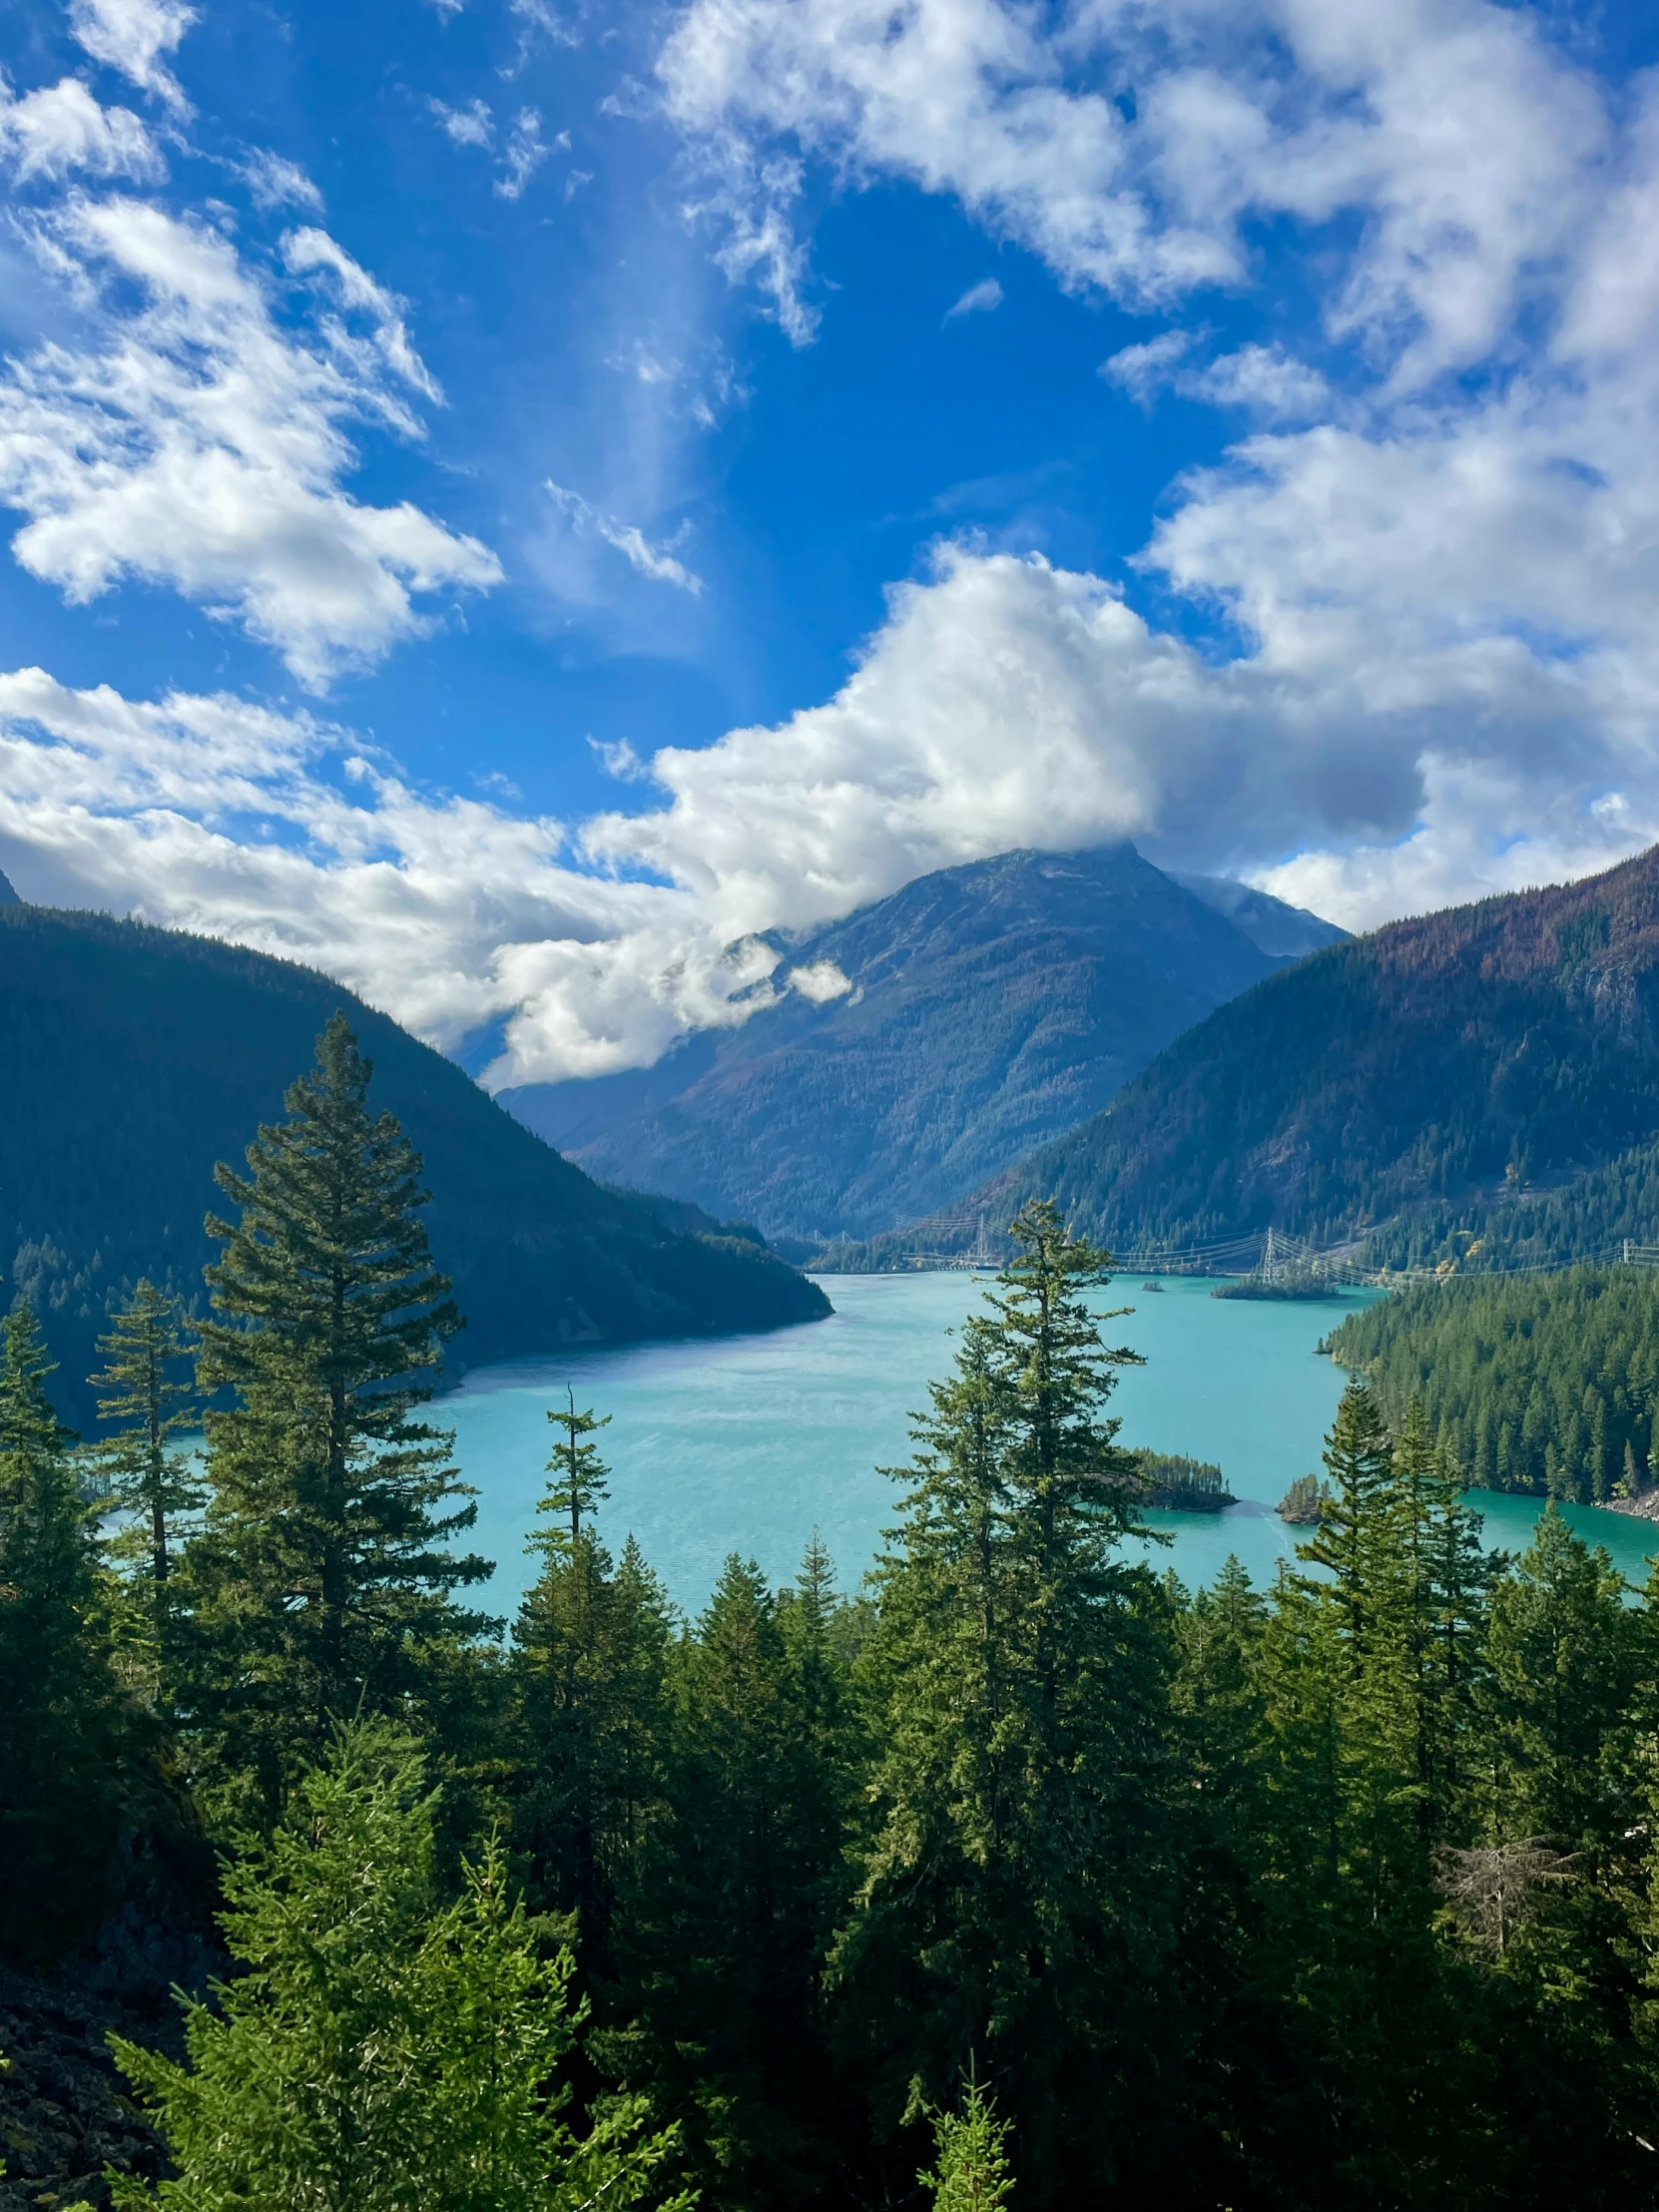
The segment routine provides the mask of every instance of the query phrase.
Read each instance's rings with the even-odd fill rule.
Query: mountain
[[[1200,878],[1188,887],[1122,844],[1071,854],[1021,850],[931,874],[842,920],[791,940],[777,938],[779,996],[740,1027],[692,1034],[649,1070],[502,1092],[501,1103],[599,1177],[672,1193],[755,1223],[790,1250],[876,1232],[958,1196],[1047,1136],[1091,1114],[1164,1045],[1216,1005],[1273,972],[1289,954],[1264,949],[1263,932],[1301,950],[1342,936],[1332,925],[1237,886]]]
[[[342,1006],[376,1068],[370,1099],[397,1114],[424,1155],[433,1202],[425,1213],[438,1263],[453,1277],[468,1327],[454,1349],[466,1365],[545,1352],[561,1343],[723,1333],[813,1319],[830,1311],[821,1291],[755,1242],[681,1209],[602,1189],[494,1104],[458,1067],[316,972],[252,951],[103,916],[16,904],[0,905],[0,1027],[8,1046],[0,1099],[0,1263],[37,1305],[60,1368],[58,1395],[84,1421],[95,1341],[110,1307],[144,1271],[194,1296],[209,1249],[202,1217],[220,1198],[212,1177],[216,1161],[239,1163],[260,1122],[280,1118],[283,1089],[311,1064],[313,1040],[332,1010]]]
[[[1369,1236],[1368,1254],[1396,1261],[1449,1257],[1488,1263],[1531,1235],[1535,1257],[1582,1258],[1617,1236],[1659,1235],[1659,846],[1600,876],[1414,918],[1323,950],[1218,1009],[1159,1056],[1102,1112],[949,1208],[864,1255],[882,1265],[903,1245],[949,1251],[972,1243],[982,1211],[1000,1225],[1026,1195],[1055,1195],[1077,1226],[1110,1244],[1175,1249],[1246,1235],[1271,1224],[1324,1244]]]
[[[20,903],[17,893],[4,873],[0,870],[0,905],[14,905]]]

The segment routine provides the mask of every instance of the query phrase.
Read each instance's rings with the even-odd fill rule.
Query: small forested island
[[[1319,1525],[1329,1494],[1318,1475],[1308,1473],[1295,1479],[1276,1508],[1278,1515],[1288,1522],[1297,1525]]]
[[[1468,1276],[1407,1288],[1347,1318],[1323,1345],[1340,1365],[1372,1379],[1387,1417],[1397,1420],[1414,1397],[1477,1486],[1604,1504],[1635,1505],[1653,1486],[1654,1417],[1659,1407],[1659,1272],[1644,1266],[1611,1264],[1510,1277]]]
[[[1413,1394],[1391,1419],[1368,1379],[1348,1382],[1327,1441],[1318,1525],[1270,1590],[1233,1562],[1199,1591],[1166,1574],[1133,1492],[1138,1466],[1212,1495],[1220,1469],[1121,1446],[1109,1403],[1121,1368],[1090,1306],[1106,1262],[1044,1202],[1021,1209],[993,1303],[968,1321],[916,1426],[886,1549],[862,1590],[842,1594],[817,1541],[782,1590],[736,1555],[695,1619],[680,1613],[635,1544],[610,1545],[602,1410],[556,1402],[534,1545],[540,1572],[509,1627],[488,1613],[489,1564],[466,1547],[476,1507],[426,1397],[460,1314],[425,1233],[422,1166],[341,1018],[239,1168],[221,1167],[204,1314],[145,1279],[103,1333],[90,1442],[60,1424],[41,1319],[19,1300],[0,1334],[0,1997],[5,2187],[18,2204],[357,2212],[783,2212],[801,2206],[1307,2212],[1657,2204],[1659,1830],[1659,1584],[1639,1599],[1552,1508],[1519,1558],[1486,1552],[1447,1427]]]
[[[1140,1486],[1143,1502],[1160,1510],[1219,1511],[1237,1502],[1225,1485],[1220,1466],[1177,1454],[1161,1453],[1142,1446],[1131,1451],[1135,1481]]]

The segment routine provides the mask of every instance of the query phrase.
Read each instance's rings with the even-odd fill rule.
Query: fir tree
[[[643,2104],[623,2098],[602,2109],[582,2136],[570,2126],[568,2073],[582,2019],[569,1997],[570,1958],[542,1956],[536,1927],[508,1895],[497,1851],[466,1869],[460,1898],[444,1907],[433,1884],[433,1803],[413,1745],[380,1722],[343,1730],[322,1765],[300,1781],[290,1813],[267,1844],[251,1843],[225,1869],[227,1944],[248,1971],[218,1990],[216,2004],[186,2003],[188,2065],[117,2039],[117,2057],[150,2103],[178,2172],[154,2192],[116,2180],[115,2204],[127,2212],[158,2202],[182,2212],[239,2212],[247,2206],[315,2206],[331,2212],[554,2212],[664,2200],[661,2172],[674,2147],[671,2135],[647,2133]]]
[[[570,1545],[580,1542],[583,1515],[591,1519],[608,1493],[606,1478],[609,1471],[589,1437],[610,1422],[610,1415],[595,1418],[590,1409],[577,1412],[571,1387],[567,1411],[548,1409],[547,1420],[563,1432],[548,1461],[548,1471],[556,1477],[537,1507],[538,1511],[568,1516]]]
[[[45,1389],[53,1368],[31,1308],[19,1303],[0,1331],[0,1947],[42,1964],[98,1917],[102,1873],[110,1850],[129,1725],[111,1664],[108,1602],[97,1554],[96,1511],[81,1495],[65,1431]]]
[[[935,2164],[917,2177],[930,2194],[935,2212],[999,2212],[1010,2200],[1013,2186],[1006,2148],[1008,2125],[998,2119],[993,2101],[975,2080],[968,2081],[960,2112],[933,2109],[927,2113],[934,2135]]]
[[[1357,1671],[1362,1666],[1368,1625],[1378,1597],[1373,1563],[1381,1525],[1382,1500],[1391,1475],[1391,1452],[1386,1426],[1373,1389],[1362,1380],[1352,1380],[1345,1387],[1323,1456],[1329,1479],[1317,1536],[1296,1548],[1299,1557],[1329,1570],[1342,1604],[1350,1665]]]
[[[189,1383],[173,1372],[190,1353],[178,1303],[145,1278],[98,1346],[108,1365],[90,1380],[101,1392],[97,1410],[113,1430],[88,1448],[88,1459],[107,1483],[109,1503],[131,1519],[109,1546],[113,1555],[129,1562],[146,1591],[144,1609],[150,1665],[164,1681],[171,1678],[176,1568],[184,1543],[194,1531],[207,1492],[188,1455],[170,1447],[170,1438],[191,1423]]]
[[[1067,1236],[1053,1206],[1028,1207],[1012,1226],[1018,1250],[985,1314],[966,1325],[954,1380],[933,1389],[895,1547],[879,1566],[880,1620],[866,1662],[880,1755],[871,1791],[878,1819],[855,1912],[836,1948],[837,1974],[894,2099],[913,2076],[934,2096],[946,2092],[978,2050],[998,2067],[1020,2143],[1023,2184],[1037,2202],[1099,2188],[1113,2167],[1115,2122],[1139,2066],[1161,2064],[1160,2029],[1140,2006],[1169,1940],[1162,1790],[1168,1665],[1167,1609],[1149,1575],[1114,1556],[1134,1514],[1126,1492],[1131,1464],[1103,1410],[1118,1370],[1135,1356],[1106,1348],[1083,1295],[1104,1279],[1104,1256]]]
[[[205,1533],[190,1551],[202,1647],[195,1713],[210,1764],[227,1789],[252,1776],[269,1821],[300,1764],[324,1743],[333,1715],[399,1709],[419,1692],[427,1660],[480,1625],[447,1595],[491,1571],[485,1561],[447,1548],[477,1513],[450,1462],[453,1436],[415,1417],[443,1345],[460,1325],[420,1223],[420,1160],[392,1116],[367,1109],[371,1071],[339,1014],[318,1038],[315,1069],[288,1089],[286,1121],[260,1129],[244,1175],[221,1166],[218,1181],[241,1211],[237,1226],[209,1217],[224,1256],[208,1272],[217,1318],[203,1324],[202,1386],[231,1389],[234,1405],[207,1413],[211,1496]]]

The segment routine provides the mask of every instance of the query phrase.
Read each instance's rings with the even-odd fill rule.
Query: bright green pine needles
[[[969,2081],[958,2113],[942,2109],[928,2111],[935,2138],[935,2165],[917,2178],[931,2193],[934,2212],[996,2212],[1010,2201],[1013,2185],[1006,2152],[1007,2123],[998,2120],[993,2101],[977,2082]]]
[[[133,2212],[157,2202],[178,2212],[558,2212],[638,2204],[675,2148],[672,2133],[649,2133],[640,2100],[611,2099],[580,2136],[569,2123],[570,2088],[556,2086],[575,2051],[584,2012],[569,1994],[570,1954],[543,1955],[543,1932],[508,1894],[497,1849],[466,1869],[460,1898],[444,1906],[433,1889],[432,1801],[414,1745],[384,1723],[344,1729],[268,1844],[252,1843],[225,1870],[227,1943],[247,1971],[186,2012],[187,2065],[118,2039],[116,2056],[151,2105],[179,2175],[154,2192],[112,2176],[116,2207]]]

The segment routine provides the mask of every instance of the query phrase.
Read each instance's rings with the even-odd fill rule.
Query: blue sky
[[[574,0],[373,0],[355,6],[25,0],[0,23],[0,860],[26,895],[130,911],[312,959],[502,1082],[649,1060],[689,1024],[729,1019],[772,959],[755,932],[825,919],[927,869],[1009,846],[1133,835],[1154,858],[1235,871],[1353,923],[1604,863],[1659,836],[1659,647],[1651,639],[1659,513],[1659,33],[1646,11],[1533,11],[1458,0],[1175,0],[1155,11],[1099,0],[1031,12],[985,0],[705,0],[615,11]]]

